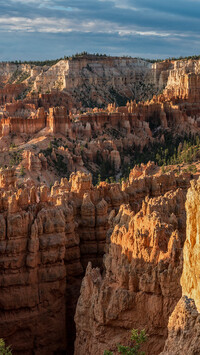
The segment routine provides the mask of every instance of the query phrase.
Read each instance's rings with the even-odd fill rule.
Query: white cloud
[[[50,0],[9,0],[9,2],[15,3],[28,4],[26,3],[30,4],[28,3],[35,4],[39,4],[39,5],[43,4],[47,4],[53,2]]]
[[[115,7],[121,9],[131,10],[134,11],[138,11],[138,8],[135,7],[131,5],[125,0],[110,0],[108,1],[113,2]],[[107,2],[107,0],[97,0],[100,2]]]
[[[192,34],[178,33],[173,33],[169,31],[161,31],[145,30],[132,25],[123,26],[116,23],[112,23],[108,21],[99,20],[87,21],[80,21],[75,18],[71,19],[63,18],[59,19],[55,18],[39,17],[33,19],[25,17],[16,17],[0,17],[0,32],[4,31],[13,32],[31,32],[54,33],[67,33],[71,32],[94,33],[100,33],[117,34],[121,36],[136,36],[163,37],[175,38],[188,37]]]

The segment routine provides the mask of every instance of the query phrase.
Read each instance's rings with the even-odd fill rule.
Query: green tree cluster
[[[130,346],[126,346],[119,344],[117,346],[118,351],[120,354],[129,355],[144,355],[146,354],[142,351],[140,351],[140,349],[141,345],[147,341],[147,335],[145,331],[146,330],[141,330],[140,334],[137,329],[132,329],[131,334],[131,339],[132,345]],[[113,355],[113,352],[108,350],[104,350],[104,355]]]
[[[0,339],[0,355],[12,355],[11,349],[10,346],[6,347],[5,342],[1,337]]]
[[[121,179],[123,178],[125,180],[128,178],[130,171],[134,166],[148,163],[148,161],[153,161],[157,164],[162,167],[163,172],[168,171],[164,166],[173,165],[178,165],[183,163],[190,164],[194,162],[199,160],[200,156],[200,135],[191,135],[179,136],[175,137],[168,132],[164,134],[165,138],[165,143],[161,144],[158,142],[151,144],[147,146],[141,151],[140,147],[132,147],[129,152],[127,151],[123,154],[132,156],[131,164],[125,164],[123,161],[123,156],[122,158]],[[191,171],[195,172],[194,166],[189,170],[189,166],[187,171]]]

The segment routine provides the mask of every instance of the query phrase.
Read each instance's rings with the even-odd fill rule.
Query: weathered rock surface
[[[104,105],[115,102],[125,102],[129,99],[135,99],[138,101],[150,99],[156,94],[160,93],[165,89],[164,93],[168,98],[173,99],[178,98],[187,99],[191,102],[197,102],[199,98],[199,88],[200,60],[185,60],[171,61],[167,60],[162,62],[153,64],[141,59],[131,58],[105,57],[97,57],[88,55],[68,60],[62,60],[51,66],[40,66],[25,64],[0,63],[0,75],[2,95],[2,103],[13,101],[13,97],[9,94],[13,85],[21,87],[16,96],[23,93],[26,89],[38,92],[48,93],[52,90],[63,91],[71,97],[71,102],[73,101],[85,107]]]
[[[52,90],[63,91],[78,105],[80,104],[85,107],[105,105],[111,102],[126,102],[127,99],[136,99],[137,101],[151,99],[153,95],[160,93],[165,89],[165,94],[169,98],[173,99],[178,97],[184,99],[188,98],[190,102],[194,102],[198,101],[199,95],[199,78],[200,69],[199,60],[189,60],[167,61],[152,64],[144,60],[131,58],[83,56],[78,58],[74,58],[70,60],[62,60],[51,66],[40,66],[24,64],[0,63],[0,73],[2,96],[2,103],[13,101],[13,97],[9,95],[12,85],[21,85],[22,89],[19,89],[17,95],[21,94],[22,98],[25,90],[48,93]]]
[[[184,224],[184,213],[182,209],[184,194],[179,187],[186,189],[190,179],[189,175],[176,177],[172,174],[159,175],[153,178],[153,165],[144,166],[140,176],[134,180],[134,170],[130,175],[129,181],[123,185],[102,183],[97,187],[92,186],[91,175],[78,172],[71,175],[69,181],[65,178],[53,185],[51,190],[44,184],[37,186],[28,178],[20,188],[13,169],[0,171],[0,254],[0,267],[1,271],[0,286],[0,302],[1,306],[0,327],[1,336],[13,347],[14,354],[51,354],[65,351],[72,355],[75,336],[73,318],[83,276],[89,261],[92,261],[93,266],[102,268],[102,259],[105,252],[106,234],[114,229],[111,239],[112,240],[106,260],[107,275],[104,287],[107,293],[108,274],[112,276],[113,293],[105,299],[105,306],[109,306],[107,317],[111,323],[117,319],[113,314],[118,306],[121,315],[121,306],[126,313],[126,306],[130,312],[135,298],[141,307],[140,298],[154,305],[154,298],[159,300],[160,314],[163,301],[168,315],[181,290],[173,284],[180,273],[178,263],[179,253],[176,248],[184,240],[184,227],[177,232],[179,223]],[[171,281],[175,290],[173,300],[168,300],[168,291],[165,282],[172,277]],[[164,198],[158,197],[144,201],[145,196],[159,196],[161,191],[171,190]],[[32,170],[40,167],[39,161],[29,157]],[[90,282],[91,289],[86,304],[94,297],[92,283]],[[135,244],[128,242],[128,234],[133,241],[134,232],[138,236]],[[96,329],[91,319],[87,326],[88,330],[92,327],[96,333]],[[149,321],[149,329],[153,329],[153,312]],[[173,265],[175,270],[173,275],[168,263],[169,259]],[[127,317],[124,330],[132,326]],[[178,201],[181,207],[174,211],[174,204]],[[137,266],[136,257],[140,248],[141,252]],[[165,334],[166,330],[162,329],[153,333]],[[86,278],[93,272],[89,267]],[[148,296],[149,292],[154,293],[149,300]],[[148,254],[143,248],[148,245]],[[165,263],[166,263],[166,275],[163,270]],[[136,224],[133,233],[131,225]],[[152,266],[148,270],[147,261]],[[102,310],[98,309],[100,319]],[[98,270],[99,278],[104,282]],[[83,324],[88,321],[88,314]],[[118,303],[118,292],[121,301]],[[163,292],[159,291],[162,284]],[[158,318],[158,329],[160,323]]]
[[[73,113],[73,109],[69,110],[65,104],[68,100],[59,100],[59,92],[54,95],[58,102],[50,99],[51,94],[40,94],[36,99],[34,95],[22,100],[3,105],[0,111],[0,149],[2,153],[0,157],[0,165],[5,166],[13,164],[18,166],[18,172],[20,167],[18,159],[10,159],[11,155],[19,156],[22,149],[26,159],[23,163],[26,174],[37,183],[38,176],[30,173],[36,171],[33,164],[37,165],[35,156],[42,160],[42,169],[39,168],[41,180],[51,185],[59,176],[69,176],[74,171],[91,172],[95,178],[94,182],[97,182],[98,173],[101,173],[103,180],[110,176],[118,175],[127,166],[133,165],[138,153],[156,143],[165,144],[165,137],[171,135],[171,139],[178,136],[193,135],[200,134],[200,106],[197,94],[191,94],[199,91],[197,82],[184,98],[180,96],[168,97],[166,91],[146,103],[133,101],[127,102],[126,106],[117,107],[113,104],[108,106],[104,111],[100,109],[89,110],[83,114],[79,112]],[[29,155],[36,162],[30,163]],[[11,146],[14,151],[10,152]],[[41,152],[44,157],[40,158]]]
[[[64,91],[69,94],[74,99],[77,104],[81,102],[82,106],[89,107],[93,104],[96,106],[105,104],[116,101],[116,98],[125,102],[129,98],[135,98],[138,100],[150,98],[161,90],[166,82],[168,75],[163,74],[168,68],[169,64],[165,63],[157,68],[156,64],[152,64],[140,59],[128,58],[84,56],[79,58],[74,58],[71,60],[62,60],[52,66],[42,66],[6,63],[0,63],[0,79],[4,87],[11,83],[15,84],[19,82],[31,87],[32,91],[46,93],[52,90]],[[3,94],[4,100],[7,100],[6,94]]]
[[[186,208],[187,214],[187,237],[186,241],[184,245],[183,256],[184,260],[183,273],[181,278],[181,282],[183,295],[186,295],[190,298],[194,299],[198,312],[200,312],[200,286],[198,278],[199,272],[200,242],[199,226],[200,226],[199,212],[200,210],[199,206],[200,196],[200,180],[196,181],[192,181],[191,187],[188,191],[187,196]]]
[[[12,178],[12,185],[10,179],[11,171],[8,177],[7,186],[5,182],[5,171],[1,175],[0,207],[0,255],[0,267],[1,271],[0,286],[0,314],[0,333],[7,343],[12,345],[14,354],[45,354],[64,352],[68,349],[70,354],[70,346],[74,336],[72,328],[74,309],[79,292],[81,278],[88,258],[95,259],[99,252],[101,258],[104,245],[107,221],[107,203],[97,198],[92,205],[89,196],[92,190],[91,182],[87,187],[88,195],[84,194],[84,176],[79,175],[76,187],[65,179],[53,186],[51,196],[47,186],[43,185],[39,188],[32,185],[17,189]],[[85,221],[85,216],[91,223],[91,228],[86,223],[83,234],[77,232]],[[91,248],[89,242],[83,249],[84,233],[87,240],[87,230],[90,234]],[[91,181],[91,177],[86,178]],[[97,226],[97,236],[95,231]],[[98,246],[102,243],[102,247]]]
[[[45,183],[52,184],[60,176],[69,176],[74,171],[91,172],[96,184],[99,172],[103,179],[120,174],[127,165],[132,166],[139,152],[155,143],[164,143],[167,136],[173,137],[200,134],[200,83],[199,79],[200,71],[199,60],[165,61],[153,64],[139,59],[86,56],[69,60],[63,60],[50,67],[46,66],[42,67],[31,65],[10,64],[0,63],[1,92],[0,123],[0,149],[3,153],[0,157],[0,166],[9,166],[12,161],[10,147],[16,144],[14,154],[20,154],[21,148],[27,157],[23,164],[27,176],[37,182],[38,178]],[[41,152],[45,157],[40,170],[40,176],[36,175],[37,157]],[[17,159],[13,160],[19,171],[21,167]],[[35,162],[31,164],[28,154]],[[117,98],[120,105],[126,105],[117,107]],[[139,100],[149,99],[145,102]]]
[[[117,215],[111,221],[111,235],[108,239],[108,248],[104,260],[105,271],[101,276],[100,269],[92,269],[92,264],[88,265],[85,278],[82,283],[81,293],[77,306],[75,318],[76,324],[76,332],[75,354],[87,353],[101,355],[106,348],[116,352],[116,343],[127,344],[129,340],[129,331],[133,328],[145,328],[150,337],[145,349],[147,354],[159,354],[167,337],[167,327],[168,319],[181,295],[180,278],[182,270],[181,252],[185,238],[185,192],[179,188],[173,192],[168,192],[164,195],[143,201],[142,207],[136,215],[129,205],[122,205]]]
[[[116,344],[129,342],[129,330],[133,328],[145,328],[150,338],[145,347],[147,354],[159,354],[167,337],[167,324],[169,319],[168,335],[163,354],[180,354],[186,351],[190,354],[200,354],[199,329],[200,290],[198,281],[199,237],[199,182],[193,184],[187,195],[187,237],[184,247],[184,261],[182,274],[182,250],[185,238],[185,195],[191,175],[187,173],[176,174],[172,172],[161,174],[159,167],[152,163],[135,167],[131,172],[127,181],[121,184],[101,182],[98,187],[93,187],[90,172],[97,174],[103,169],[118,175],[123,164],[131,165],[133,154],[156,142],[164,142],[164,132],[179,135],[200,133],[200,60],[167,61],[153,64],[141,60],[128,58],[103,58],[90,57],[61,61],[51,67],[5,63],[0,64],[0,165],[6,167],[0,171],[0,335],[12,346],[15,354],[45,354],[73,353],[75,330],[73,318],[83,276],[87,268],[76,312],[77,335],[75,354],[102,354],[105,349],[116,351]],[[82,171],[71,175],[70,179],[63,178],[60,183],[54,180],[78,170]],[[103,107],[112,102],[105,110],[90,107]],[[119,102],[126,106],[116,107]],[[137,102],[148,98],[148,102]],[[14,165],[16,169],[5,168]],[[102,261],[106,249],[103,266]]]
[[[178,355],[186,353],[190,355],[200,355],[200,313],[197,311],[194,300],[184,295],[179,301],[172,314],[169,319],[168,328],[168,338],[165,344],[164,351],[159,355]]]
[[[200,180],[196,181],[192,181],[191,186],[187,193],[186,210],[187,216],[186,239],[183,251],[183,272],[181,277],[182,295],[183,295],[169,319],[168,328],[168,336],[162,355],[178,355],[186,352],[189,354],[200,354],[200,330],[199,285],[198,279],[199,277],[199,261],[200,251],[199,244],[200,246],[199,235],[199,199],[200,193],[199,188],[200,184]]]

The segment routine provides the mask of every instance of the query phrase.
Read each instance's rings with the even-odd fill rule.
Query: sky
[[[126,55],[152,59],[196,55],[200,54],[200,0],[150,0],[48,0],[0,0],[0,61],[15,60],[39,60],[54,59],[86,51],[90,53],[98,53],[117,56]]]

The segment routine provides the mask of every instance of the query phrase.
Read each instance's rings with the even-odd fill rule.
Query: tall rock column
[[[186,239],[183,250],[183,272],[181,278],[182,292],[182,296],[169,319],[168,328],[168,337],[163,352],[159,355],[178,355],[187,353],[189,355],[200,355],[200,281],[199,283],[200,275],[200,178],[197,182],[193,180],[191,183],[191,188],[188,190],[186,204],[187,223],[186,230]]]
[[[183,268],[183,273],[181,279],[182,291],[183,295],[185,295],[193,299],[199,312],[200,312],[200,180],[191,182],[191,187],[188,191],[186,204],[187,220],[186,233],[187,237],[184,245],[183,254],[184,261]]]

